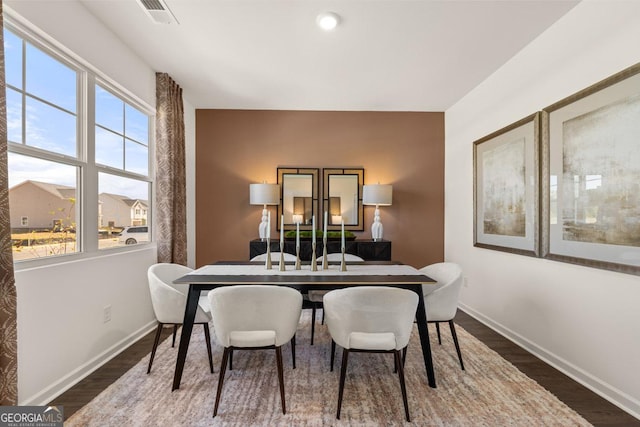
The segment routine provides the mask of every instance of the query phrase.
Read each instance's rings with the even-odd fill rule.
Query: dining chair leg
[[[175,344],[177,332],[178,324],[174,324],[173,327],[173,333],[172,348],[175,347]]]
[[[325,321],[325,311],[323,307],[322,310],[322,317],[321,324],[324,325]]]
[[[408,404],[405,381],[403,364],[401,354],[399,350],[395,350],[394,353],[394,357],[396,361],[396,365],[398,366],[398,372],[403,401],[405,412],[407,422],[410,422],[410,418]]]
[[[211,340],[209,327],[208,323],[203,323],[204,330],[206,343],[207,350],[208,354],[210,369],[211,373],[214,373],[214,369],[213,364],[212,357]]]
[[[338,404],[337,409],[337,414],[335,418],[340,419],[341,408],[343,396],[343,391],[345,382],[347,367],[349,351],[348,349],[343,349],[343,353],[341,365],[341,370],[339,386]]]
[[[333,372],[334,359],[336,344],[334,340],[332,338],[331,347],[330,368],[330,371]]]
[[[436,327],[438,339],[439,344],[441,345],[441,339],[440,326],[440,322],[434,322],[436,323]]]
[[[284,389],[283,366],[282,357],[281,346],[275,347],[276,353],[276,359],[278,375],[280,392],[281,399],[282,409],[283,414],[286,414],[285,394]]]
[[[406,359],[406,355],[408,346],[406,346],[402,351],[402,364],[405,365]],[[397,364],[396,364],[394,369],[394,373],[397,373],[398,371]]]
[[[233,351],[231,348],[229,355],[229,369],[230,371],[233,370]]]
[[[291,340],[291,345],[292,359],[292,363],[293,369],[296,369],[296,355],[295,351],[296,345],[296,338],[295,333]]]
[[[310,345],[313,345],[314,343],[315,324],[316,314],[316,309],[315,304],[316,303],[312,302],[312,309],[311,328],[311,334]]]
[[[214,418],[217,414],[223,385],[226,368],[231,349],[225,346],[223,353],[218,382],[216,397],[213,415]]]
[[[147,373],[148,374],[150,373],[152,365],[155,355],[163,327],[163,323],[158,323],[157,330],[156,328],[156,333],[152,350],[150,357]]]
[[[449,323],[452,335],[456,349],[462,370],[465,370],[461,354],[461,352],[453,320],[450,320]]]

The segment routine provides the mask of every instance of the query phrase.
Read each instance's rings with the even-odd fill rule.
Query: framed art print
[[[543,110],[543,237],[543,256],[551,259],[634,274],[640,274],[640,63],[561,101]]]
[[[539,192],[540,114],[536,113],[474,142],[474,246],[532,256],[539,256]]]

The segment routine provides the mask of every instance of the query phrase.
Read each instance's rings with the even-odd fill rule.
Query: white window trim
[[[77,158],[60,154],[53,153],[23,144],[9,143],[9,151],[12,152],[79,167],[80,171],[77,177],[77,191],[82,202],[76,205],[76,218],[79,218],[81,233],[76,253],[23,260],[13,263],[16,271],[98,257],[109,256],[115,253],[141,250],[140,246],[132,247],[124,246],[98,250],[98,233],[88,230],[98,230],[99,205],[98,200],[98,174],[102,172],[127,178],[149,182],[149,203],[152,212],[147,218],[147,224],[152,224],[153,209],[155,205],[155,161],[155,109],[50,36],[7,7],[4,11],[4,26],[41,50],[78,72],[79,86],[77,105],[78,128],[77,135],[80,140],[77,151]],[[108,90],[127,103],[149,116],[149,163],[148,176],[95,164],[95,144],[93,126],[95,122],[95,91],[87,89],[97,84]],[[152,227],[149,243],[143,247],[155,246],[154,231]]]

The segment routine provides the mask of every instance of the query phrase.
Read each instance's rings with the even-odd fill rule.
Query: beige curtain
[[[16,294],[13,265],[9,211],[8,190],[7,137],[5,74],[2,4],[0,1],[0,405],[4,406],[17,405],[17,333],[16,310]]]
[[[156,178],[155,233],[158,250],[158,262],[168,262],[186,265],[187,261],[186,238],[186,189],[184,116],[182,96],[182,90],[167,73],[156,73]]]

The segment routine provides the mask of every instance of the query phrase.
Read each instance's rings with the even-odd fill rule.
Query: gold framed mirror
[[[300,222],[300,230],[312,230],[312,215],[316,217],[316,229],[321,229],[322,225],[322,219],[318,216],[319,210],[319,168],[278,168],[277,170],[277,183],[280,184],[280,201],[277,218],[278,230],[296,230],[296,222]],[[280,223],[282,218],[284,218],[284,223]]]
[[[328,219],[328,231],[341,229],[341,223],[344,219],[344,229],[354,231],[364,231],[362,194],[364,179],[364,168],[325,168],[323,171],[323,215],[326,210]]]

